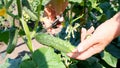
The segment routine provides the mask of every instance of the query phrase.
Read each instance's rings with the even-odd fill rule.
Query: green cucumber
[[[18,34],[18,29],[16,28],[11,28],[9,32],[9,37],[10,35],[8,46],[6,50],[6,52],[10,54],[11,52],[12,54],[12,52],[15,48],[16,44],[17,46]]]
[[[71,44],[70,42],[66,41],[56,37],[54,37],[50,35],[43,33],[38,33],[40,34],[36,34],[35,39],[40,43],[44,45],[46,45],[54,48],[58,50],[66,53],[70,52],[76,48],[72,45]]]

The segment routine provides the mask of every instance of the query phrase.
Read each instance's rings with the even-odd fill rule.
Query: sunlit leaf
[[[68,0],[71,2],[75,2],[80,3],[84,0]]]
[[[116,58],[109,53],[105,51],[104,52],[104,57],[102,59],[111,66],[114,67],[116,67],[117,62],[117,58]]]
[[[0,68],[19,68],[19,65],[21,61],[21,58],[17,58],[19,59],[7,59],[5,63],[0,64]]]
[[[119,46],[117,47],[116,45],[120,45],[119,43],[117,44],[118,43],[115,44],[111,44],[106,47],[106,51],[110,53],[111,54],[113,54],[111,55],[117,57],[115,58],[120,58],[120,50]]]
[[[26,60],[24,61],[20,64],[20,68],[36,68],[36,66],[34,62],[30,60]]]
[[[50,2],[52,0],[43,0],[42,5],[44,5],[44,6]]]
[[[30,59],[30,56],[27,54],[26,53],[24,57],[22,57],[22,61]]]
[[[33,53],[32,57],[35,63],[37,64],[38,68],[65,68],[65,66],[62,62],[60,58],[60,56],[53,52],[55,51],[51,48],[41,47],[43,48],[41,48],[37,50]]]
[[[79,68],[102,68],[101,64],[99,62],[98,64],[98,59],[94,57],[91,57],[86,60],[82,61],[81,60],[78,64]]]

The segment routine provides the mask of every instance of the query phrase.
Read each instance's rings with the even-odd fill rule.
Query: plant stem
[[[118,0],[119,7],[118,9],[120,12],[120,0]]]
[[[42,5],[42,1],[44,0],[40,0],[40,4],[38,5],[38,9],[37,13],[38,15],[38,19],[35,24],[35,26],[33,30],[31,38],[33,38],[37,30],[38,24],[39,24],[40,14],[41,9]]]
[[[22,15],[22,10],[21,1],[20,0],[16,0],[17,4],[18,11],[18,15],[24,30],[26,35],[26,40],[27,46],[29,49],[32,54],[33,52],[32,42],[29,29],[27,24],[24,20],[23,16]]]
[[[82,15],[72,20],[71,23],[72,23],[83,17],[83,13]]]
[[[18,16],[11,13],[7,11],[7,14],[12,17],[16,19],[20,19],[19,18]]]
[[[86,7],[88,0],[84,0],[84,20],[85,20],[84,24],[86,24],[88,19],[88,8]]]
[[[7,10],[11,5],[13,2],[13,0],[9,0],[11,1],[7,2],[6,7]]]
[[[74,4],[71,4],[70,15],[70,20],[69,20],[71,25],[72,25],[71,20],[72,22],[73,17],[72,19],[72,11]]]
[[[26,42],[29,49],[31,53],[33,53],[32,40],[31,39],[30,32],[26,23],[23,18],[24,17],[20,18],[20,20],[21,22],[26,35],[26,39],[27,41]]]
[[[22,12],[21,1],[20,0],[16,0],[17,3],[18,15],[21,19],[22,16]]]
[[[6,4],[7,6],[8,1],[7,0],[3,0],[5,6]]]

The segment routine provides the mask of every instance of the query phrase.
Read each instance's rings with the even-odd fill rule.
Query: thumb
[[[95,38],[91,36],[90,38],[86,39],[80,43],[77,47],[78,52],[82,52],[86,50],[95,44],[99,43],[98,42]]]

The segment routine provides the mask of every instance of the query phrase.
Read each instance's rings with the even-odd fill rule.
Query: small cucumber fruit
[[[10,54],[15,48],[16,44],[17,46],[18,34],[18,29],[16,28],[11,28],[9,34],[9,38],[10,36],[8,46],[6,50],[6,52]]]
[[[71,44],[70,42],[66,41],[56,37],[54,37],[50,35],[43,33],[38,33],[40,34],[36,34],[35,39],[40,43],[44,45],[46,45],[54,48],[59,50],[60,51],[67,53],[70,52],[76,48],[72,45]]]

